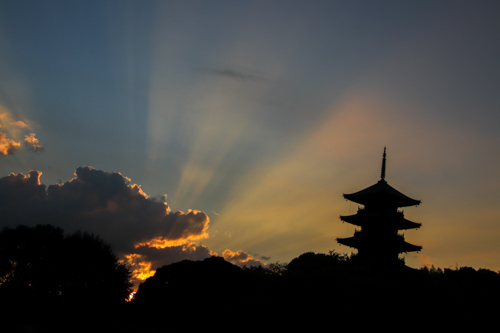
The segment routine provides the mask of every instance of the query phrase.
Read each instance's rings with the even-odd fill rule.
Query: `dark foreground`
[[[417,270],[400,265],[365,264],[337,255],[306,253],[286,265],[274,265],[272,269],[256,268],[239,268],[216,256],[202,261],[185,261],[159,268],[155,275],[141,285],[134,300],[128,303],[103,303],[98,299],[83,303],[39,302],[2,304],[2,315],[5,332],[156,332],[203,329],[234,331],[257,329],[286,331],[291,329],[313,331],[343,329],[358,331],[362,328],[400,327],[398,329],[457,328],[472,324],[477,329],[495,319],[499,311],[500,275],[491,271],[464,267],[456,270],[424,269]]]

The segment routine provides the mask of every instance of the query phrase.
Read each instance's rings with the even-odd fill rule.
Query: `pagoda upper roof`
[[[364,205],[371,204],[381,204],[399,207],[413,206],[421,203],[421,201],[413,199],[403,194],[391,186],[383,178],[375,184],[369,187],[354,193],[343,195],[345,199]]]
[[[380,235],[380,237],[374,238],[370,236],[366,235],[361,232],[357,232],[354,236],[346,238],[337,238],[337,242],[343,245],[359,249],[360,248],[373,248],[374,251],[381,247],[387,248],[391,248],[398,252],[398,253],[420,251],[423,247],[415,245],[409,243],[405,241],[403,237],[399,235],[391,237],[387,237],[386,235]]]
[[[406,219],[402,213],[398,212],[394,213],[380,212],[362,212],[354,215],[340,216],[341,220],[361,227],[373,223],[376,221],[383,220],[390,224],[398,230],[410,229],[419,228],[421,224]]]

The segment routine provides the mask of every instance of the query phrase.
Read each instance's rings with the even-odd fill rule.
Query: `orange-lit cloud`
[[[197,240],[209,237],[207,231],[209,220],[205,219],[205,216],[201,216],[203,217],[199,220],[202,224],[200,227],[203,231],[193,234],[185,232],[185,234],[179,238],[173,239],[166,237],[161,236],[157,237],[145,242],[136,243],[134,248],[145,247],[151,247],[161,249],[169,247],[182,246],[186,244],[191,240]],[[203,212],[190,210],[188,213],[195,217],[199,216],[199,214]],[[182,212],[175,212],[181,215],[185,214]]]
[[[145,256],[138,254],[129,254],[125,256],[124,263],[130,267],[132,267],[132,276],[134,279],[143,280],[147,279],[149,277],[154,275],[155,271],[151,269],[151,262],[146,260]]]
[[[21,143],[24,141],[26,148],[31,151],[38,152],[43,151],[43,147],[39,144],[39,140],[35,137],[36,133],[29,133],[28,135],[24,135],[24,139],[22,139],[22,132],[30,127],[25,122],[20,120],[15,120],[11,113],[10,113],[0,106],[0,155],[4,156],[13,154],[20,150],[22,147]]]
[[[226,249],[222,254],[222,256],[225,260],[234,264],[241,267],[246,266],[261,266],[261,261],[257,260],[251,255],[241,250],[234,252],[228,249]]]
[[[11,139],[7,138],[7,134],[0,132],[0,155],[10,155],[14,153],[21,148],[21,143]]]
[[[27,148],[32,151],[39,152],[43,151],[44,148],[39,144],[39,140],[36,138],[35,137],[35,133],[30,133],[29,135],[25,135],[25,137],[24,141]]]
[[[133,276],[132,279],[133,284],[137,287],[141,282],[154,274],[156,269],[162,266],[185,260],[191,260],[195,261],[204,259],[217,254],[209,249],[205,246],[188,241],[182,242],[173,242],[165,243],[161,242],[160,246],[151,246],[147,245],[159,245],[154,242],[149,242],[138,245],[136,243],[136,248],[133,253],[124,255],[125,259],[124,262],[131,268]]]

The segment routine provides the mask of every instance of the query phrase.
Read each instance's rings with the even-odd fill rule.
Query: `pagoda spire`
[[[384,147],[384,150],[382,162],[381,175],[381,179],[383,180],[385,179],[386,165],[386,147]]]

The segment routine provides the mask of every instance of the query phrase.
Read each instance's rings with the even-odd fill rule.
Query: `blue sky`
[[[421,229],[404,232],[407,241],[424,247],[420,253],[406,254],[406,263],[413,267],[432,264],[441,267],[469,266],[499,270],[500,236],[499,210],[500,82],[499,2],[488,1],[1,1],[0,6],[0,101],[4,138],[20,143],[26,134],[35,133],[43,152],[24,146],[0,158],[0,176],[40,170],[40,181],[47,186],[70,181],[78,167],[89,166],[106,173],[120,172],[152,199],[165,195],[171,211],[203,211],[209,220],[207,232],[189,240],[221,255],[226,249],[250,255],[261,262],[286,262],[305,252],[352,251],[335,243],[335,238],[351,236],[355,228],[340,221],[339,216],[355,212],[356,206],[342,199],[342,194],[356,191],[378,182],[383,148],[388,147],[387,182],[404,193],[423,202],[419,207],[406,207],[405,217],[423,225]],[[89,224],[90,231],[107,234],[98,226]],[[158,265],[174,259],[155,260]]]

